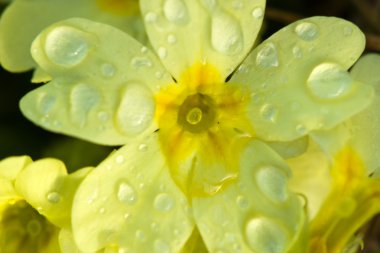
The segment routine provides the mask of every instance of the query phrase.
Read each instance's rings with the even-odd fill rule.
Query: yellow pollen
[[[195,125],[199,123],[202,119],[202,110],[200,108],[196,107],[194,108],[193,108],[187,113],[186,118],[187,122],[191,124],[191,125]]]

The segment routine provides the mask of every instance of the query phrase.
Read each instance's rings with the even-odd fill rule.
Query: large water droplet
[[[117,191],[117,197],[119,201],[128,204],[134,204],[137,200],[136,194],[133,188],[129,184],[125,182],[121,182],[118,186]]]
[[[61,26],[54,29],[47,35],[45,42],[45,51],[48,58],[54,63],[61,66],[66,67],[72,67],[81,63],[86,57],[88,53],[89,45],[84,32],[72,27],[65,26]]]
[[[166,0],[164,4],[163,11],[164,9],[164,14],[167,20],[176,24],[181,25],[185,24],[187,23],[189,19],[188,10],[184,1],[182,0]]]
[[[310,90],[312,94],[319,98],[326,99],[332,99],[344,96],[352,90],[353,81],[347,71],[340,66],[336,64],[332,63],[322,63],[313,69],[307,81],[307,85]]]
[[[158,239],[154,241],[154,252],[157,253],[170,253],[171,251],[170,246],[166,241],[159,239]]]
[[[266,253],[280,253],[285,252],[287,245],[287,238],[286,234],[284,230],[281,226],[270,220],[266,218],[256,218],[248,221],[245,229],[245,233],[246,239],[250,248],[255,252]]]
[[[89,85],[83,84],[77,84],[72,90],[70,94],[70,113],[71,119],[73,123],[83,127],[86,121],[87,117],[90,112],[96,105],[100,103],[101,96],[97,90]]]
[[[151,123],[153,119],[155,110],[155,104],[153,96],[151,91],[144,85],[140,83],[129,83],[122,94],[122,98],[117,112],[117,122],[120,129],[124,134],[131,135],[135,135],[140,133],[144,131]]]
[[[165,212],[168,211],[169,211],[173,208],[174,204],[174,200],[173,199],[169,194],[165,193],[160,193],[162,194],[157,195],[155,199],[154,200],[154,206],[156,210]]]
[[[223,12],[219,12],[218,15],[213,15],[211,23],[211,43],[214,49],[222,53],[229,55],[233,55],[239,53],[243,50],[243,37],[241,27],[238,21],[230,15]]]
[[[60,194],[56,192],[52,191],[54,192],[49,192],[46,197],[49,202],[53,204],[56,204],[60,202],[61,198]]]
[[[268,121],[275,122],[277,118],[278,111],[275,106],[274,106],[270,104],[265,104],[261,107],[260,112],[261,116],[266,120]]]
[[[275,46],[272,42],[268,42],[263,46],[257,54],[256,59],[256,61],[257,65],[258,65],[265,68],[272,67],[278,67],[279,65],[279,63],[277,51]]]
[[[296,34],[302,39],[306,41],[311,41],[317,38],[318,36],[318,29],[317,25],[314,24],[309,22],[303,22],[299,24],[298,24],[295,29]]]
[[[287,191],[287,181],[288,179],[285,173],[281,170],[275,167],[271,166],[267,166],[260,168],[256,175],[256,182],[259,188],[263,193],[266,197],[275,202],[282,202],[286,200],[288,196]]]
[[[160,59],[165,59],[167,56],[167,49],[163,47],[159,47],[157,52]]]
[[[45,116],[46,116],[51,112],[54,107],[56,103],[56,97],[45,93],[42,93],[38,95],[38,109],[41,114]]]

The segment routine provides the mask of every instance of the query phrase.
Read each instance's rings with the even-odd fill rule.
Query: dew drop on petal
[[[317,38],[318,36],[318,29],[317,25],[314,24],[309,22],[303,22],[299,24],[298,24],[295,29],[296,34],[302,39],[306,41],[311,41]]]
[[[260,19],[263,18],[264,12],[262,7],[255,7],[252,12],[252,16],[256,19]]]
[[[187,23],[189,19],[189,17],[188,10],[184,1],[182,0],[166,0],[163,7],[164,14],[167,20],[178,25],[182,25]]]
[[[148,150],[148,146],[146,144],[142,143],[143,144],[140,144],[138,148],[140,151],[145,152]]]
[[[70,94],[70,113],[71,119],[73,123],[83,127],[86,121],[88,115],[93,108],[100,103],[101,97],[98,91],[93,87],[89,85],[85,84],[78,84],[73,87]]]
[[[131,61],[131,63],[134,68],[147,67],[152,67],[153,65],[153,64],[148,58],[144,57],[134,57]]]
[[[45,42],[45,51],[48,58],[54,63],[61,66],[66,67],[71,67],[75,66],[79,64],[87,57],[88,53],[89,45],[87,40],[85,37],[85,33],[75,28],[66,26],[62,26],[54,29],[47,35]]]
[[[274,106],[270,104],[265,104],[261,107],[260,112],[261,116],[266,120],[271,122],[275,122],[277,118],[278,112],[278,111],[275,106]]]
[[[268,198],[272,201],[277,202],[282,202],[286,200],[288,196],[287,191],[287,181],[288,179],[285,173],[281,170],[275,167],[271,166],[264,166],[257,171],[256,178],[256,183],[261,192]]]
[[[52,191],[54,192],[49,192],[46,197],[48,201],[49,202],[53,204],[56,204],[60,202],[61,198],[60,194],[58,192]]]
[[[248,221],[245,228],[245,233],[246,239],[250,248],[255,252],[266,253],[280,253],[285,252],[286,248],[286,244],[287,238],[286,234],[283,228],[274,222],[266,218],[253,218]]]
[[[155,109],[155,104],[152,92],[144,85],[140,83],[129,83],[121,94],[122,96],[116,117],[117,121],[120,131],[127,135],[134,135],[138,134],[142,132],[152,123],[154,115]]]
[[[300,47],[296,46],[295,45],[292,49],[292,54],[293,52],[294,57],[298,58],[302,58],[303,54],[302,49]]]
[[[99,120],[102,122],[106,122],[110,117],[108,113],[103,111],[99,111],[97,115]]]
[[[278,57],[277,50],[274,44],[270,42],[269,42],[263,46],[257,54],[256,59],[256,63],[257,65],[265,68],[272,67],[277,67],[279,66],[279,62]]]
[[[243,196],[238,196],[236,200],[237,205],[242,209],[247,209],[249,205],[249,203],[247,199],[248,198],[246,198]]]
[[[239,53],[243,50],[243,37],[241,27],[238,21],[230,15],[226,13],[221,12],[216,15],[216,14],[212,16],[211,27],[211,43],[214,49],[219,52],[229,55],[233,55]]]
[[[209,11],[212,12],[216,7],[216,0],[201,0],[201,4]]]
[[[343,33],[345,36],[349,36],[352,35],[353,31],[352,27],[348,26],[346,26],[345,28],[344,26]]]
[[[40,93],[38,97],[38,109],[41,114],[45,116],[49,114],[52,110],[54,107],[56,103],[56,97],[54,96],[43,93]]]
[[[133,204],[137,201],[137,197],[134,189],[129,184],[125,182],[120,182],[117,189],[117,197],[120,202],[128,204]]]
[[[296,126],[296,130],[299,134],[303,135],[307,133],[307,129],[303,124],[299,124]]]
[[[141,230],[137,230],[135,234],[136,238],[141,241],[144,241],[145,239],[145,233]]]
[[[165,59],[167,56],[167,49],[163,47],[159,47],[157,53],[158,51],[158,55],[160,59]]]
[[[169,253],[171,252],[170,245],[165,241],[161,239],[158,239],[154,241],[154,252],[157,253]]]
[[[117,157],[116,155],[115,161],[118,165],[119,163],[119,165],[124,163],[125,161],[125,159],[123,155],[118,155]]]
[[[152,12],[148,12],[145,16],[144,18],[147,23],[153,23],[157,21],[158,17],[156,13]]]
[[[338,65],[334,63],[322,63],[314,68],[309,76],[307,81],[307,85],[312,94],[318,98],[325,99],[333,99],[341,97],[349,93],[352,89],[353,81],[350,76],[348,72]]]
[[[174,201],[172,197],[168,194],[166,193],[162,193],[158,195],[157,195],[155,199],[154,200],[154,206],[156,210],[164,212],[170,211],[173,207],[174,205]]]
[[[104,77],[109,78],[113,77],[115,75],[116,71],[115,67],[111,64],[109,63],[105,63],[101,65],[101,72]]]
[[[177,41],[177,39],[175,35],[171,34],[169,36],[168,34],[167,40],[168,44],[172,45],[176,43]]]

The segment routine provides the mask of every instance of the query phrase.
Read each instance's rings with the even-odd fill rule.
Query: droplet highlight
[[[164,212],[170,211],[173,208],[174,204],[174,200],[169,194],[165,193],[160,193],[162,194],[157,195],[155,199],[154,200],[154,206],[156,210]]]
[[[284,202],[288,198],[287,183],[288,179],[286,174],[282,170],[277,168],[273,166],[264,166],[257,171],[256,178],[256,183],[263,194],[273,202]]]
[[[125,182],[121,182],[118,186],[117,191],[117,197],[120,202],[128,204],[133,204],[137,201],[137,197],[134,189],[129,184]]]
[[[279,66],[279,62],[278,57],[277,50],[275,46],[272,42],[268,42],[261,48],[257,54],[256,59],[256,64],[264,68],[274,67],[278,67]]]
[[[51,192],[47,194],[47,198],[48,202],[50,202],[52,204],[56,204],[60,202],[61,198],[60,194],[57,192]]]
[[[184,1],[180,0],[166,0],[163,7],[164,14],[167,20],[178,25],[183,25],[187,23],[189,19],[189,17],[188,10]]]
[[[298,36],[302,39],[306,41],[311,41],[317,38],[319,33],[317,25],[314,24],[309,22],[301,22],[303,23],[299,23],[295,28],[295,31]]]

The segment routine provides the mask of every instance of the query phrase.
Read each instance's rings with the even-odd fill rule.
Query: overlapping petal
[[[364,49],[364,36],[360,30],[350,22],[331,17],[313,17],[292,23],[275,34],[265,41],[250,54],[230,80],[232,84],[245,86],[251,91],[251,99],[247,113],[259,138],[266,140],[287,141],[303,136],[313,129],[329,129],[363,109],[369,104],[373,92],[371,88],[351,78],[346,70],[354,63]]]
[[[149,38],[158,55],[166,67],[176,79],[188,68],[196,63],[211,63],[218,69],[225,79],[242,60],[252,47],[261,26],[264,13],[265,4],[265,0],[235,1],[213,1],[203,0],[199,1],[189,0],[171,0],[159,1],[141,0],[141,8]]]
[[[79,188],[74,201],[73,210],[73,228],[75,240],[82,251],[87,252],[95,251],[108,246],[116,245],[121,249],[139,252],[178,252],[184,245],[192,233],[194,224],[189,213],[190,209],[187,199],[171,179],[165,158],[160,150],[157,133],[150,136],[128,144],[112,154],[91,173],[85,179]]]
[[[35,41],[32,49],[34,58],[42,68],[52,76],[53,80],[47,84],[27,94],[20,102],[21,109],[25,116],[43,127],[56,132],[60,132],[98,143],[109,145],[117,145],[124,144],[139,134],[152,132],[158,127],[154,121],[155,106],[154,95],[158,90],[173,82],[171,78],[153,53],[136,41],[121,31],[110,26],[82,19],[71,19],[53,25],[43,32]]]
[[[251,141],[241,155],[240,160],[240,172],[238,182],[230,186],[224,191],[214,196],[205,198],[193,198],[194,217],[201,234],[210,252],[218,252],[218,250],[229,252],[258,252],[262,253],[277,252],[305,252],[305,245],[301,237],[306,223],[302,205],[299,197],[289,191],[287,185],[290,170],[280,157],[262,143],[257,141]]]
[[[115,15],[101,9],[97,4],[98,1],[92,0],[83,0],[79,1],[71,0],[53,0],[49,1],[43,0],[32,1],[22,0],[14,0],[4,12],[0,20],[0,61],[3,67],[12,72],[19,72],[28,70],[34,68],[36,65],[30,54],[30,47],[33,40],[44,28],[55,22],[72,17],[83,17],[96,20],[113,25],[146,42],[142,21],[136,12],[133,16],[125,16]]]

